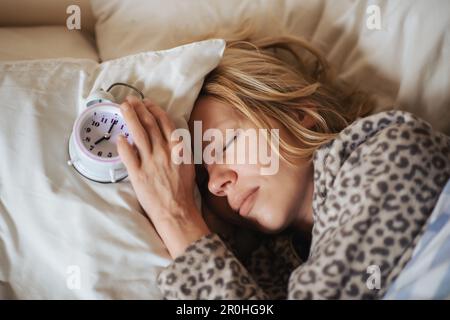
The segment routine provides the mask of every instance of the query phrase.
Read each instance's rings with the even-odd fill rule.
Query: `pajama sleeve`
[[[173,263],[161,272],[158,277],[158,285],[165,299],[268,299],[267,294],[259,287],[245,268],[229,249],[217,234],[211,234],[201,238],[190,245],[186,250],[184,254],[176,258]]]

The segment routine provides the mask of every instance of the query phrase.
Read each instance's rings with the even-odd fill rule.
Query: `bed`
[[[180,126],[185,126],[203,76],[218,63],[224,45],[219,42],[196,42],[209,38],[229,38],[238,30],[251,29],[255,38],[282,32],[306,37],[323,52],[342,79],[374,94],[377,101],[377,111],[394,108],[409,111],[425,119],[440,131],[450,135],[450,3],[445,0],[424,1],[352,0],[279,0],[181,1],[133,0],[25,1],[3,0],[0,5],[0,283],[0,298],[19,299],[161,299],[155,284],[157,273],[171,262],[162,242],[143,214],[129,183],[102,185],[83,180],[67,167],[68,156],[65,147],[75,118],[83,108],[83,100],[94,88],[105,87],[113,81],[144,79],[141,83],[167,110]],[[78,9],[68,10],[73,3],[79,6],[81,29],[68,30],[67,23]],[[415,297],[395,293],[394,288],[389,297]],[[120,74],[120,68],[130,70],[126,75]],[[140,67],[144,59],[149,65]]]

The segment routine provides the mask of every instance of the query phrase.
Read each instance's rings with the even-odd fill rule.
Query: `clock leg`
[[[109,172],[110,178],[112,183],[115,183],[116,181],[115,171],[114,169],[110,169]]]
[[[78,160],[78,158],[74,158],[76,159],[68,160],[67,163],[69,166],[73,166]]]

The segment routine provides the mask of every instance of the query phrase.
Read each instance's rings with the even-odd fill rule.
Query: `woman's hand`
[[[188,245],[210,232],[207,226],[195,204],[194,196],[195,178],[194,163],[176,165],[171,158],[171,150],[177,142],[171,142],[170,137],[172,132],[175,128],[173,123],[165,112],[158,106],[146,99],[142,101],[135,97],[127,97],[120,107],[125,121],[132,136],[134,144],[130,145],[124,137],[119,137],[117,144],[119,154],[128,172],[133,188],[142,207],[154,225],[158,233],[166,245],[173,259],[182,254]]]

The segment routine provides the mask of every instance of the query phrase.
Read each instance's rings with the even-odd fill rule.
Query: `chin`
[[[269,219],[259,220],[255,221],[255,224],[258,230],[264,233],[269,234],[276,234],[282,232],[288,225],[286,221],[273,221],[271,217],[269,215]]]

